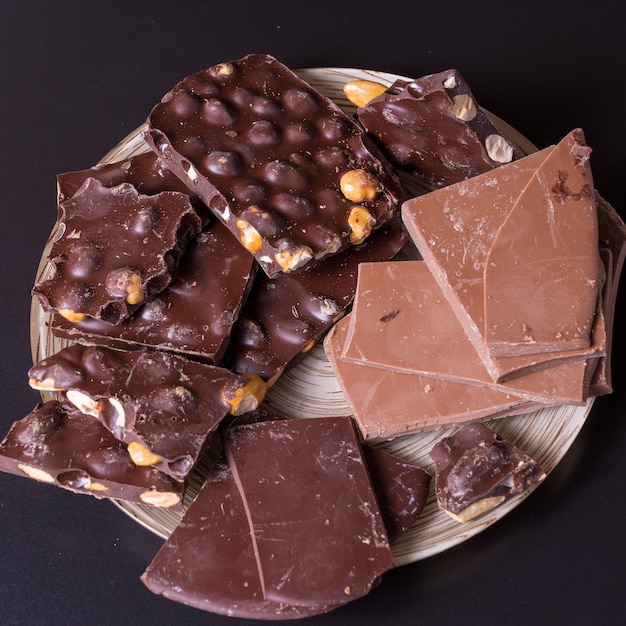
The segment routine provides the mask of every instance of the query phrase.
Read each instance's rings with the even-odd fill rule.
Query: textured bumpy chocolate
[[[296,363],[345,311],[352,301],[356,289],[358,263],[369,261],[384,261],[395,256],[407,240],[405,233],[390,226],[385,226],[371,236],[362,244],[326,259],[302,271],[291,274],[282,274],[271,280],[265,274],[259,273],[241,314],[233,329],[231,339],[222,364],[235,372],[255,374],[268,381],[276,379],[285,368]]]
[[[174,87],[150,113],[145,139],[172,171],[176,173],[228,227],[257,260],[269,276],[292,271],[360,241],[394,215],[402,193],[398,180],[389,165],[368,142],[362,128],[328,99],[270,55],[249,55],[239,60],[214,66],[186,78]],[[356,185],[341,185],[345,173],[355,174]]]
[[[79,493],[91,495],[100,498],[107,497],[175,509],[181,509],[183,484],[153,467],[139,467],[132,462],[125,445],[120,442],[92,416],[84,414],[71,405],[51,400],[38,406],[22,420],[15,422],[0,446],[0,470],[28,477]]]
[[[534,459],[510,442],[500,437],[485,424],[471,424],[449,437],[443,439],[436,444],[430,454],[436,468],[435,491],[440,508],[462,523],[466,522],[493,508],[511,496],[524,492],[544,479],[545,474]]]
[[[218,363],[224,352],[233,325],[247,296],[256,267],[252,256],[239,244],[219,221],[214,219],[210,225],[188,245],[172,283],[148,303],[144,305],[130,318],[118,324],[112,324],[93,318],[73,323],[57,313],[53,315],[51,325],[53,333],[58,336],[81,342],[103,344],[118,347],[146,346],[196,357],[210,363]]]
[[[153,196],[140,195],[128,182],[108,189],[95,179],[88,178],[78,191],[69,199],[59,204],[58,228],[49,257],[54,269],[52,277],[35,285],[33,291],[45,309],[59,311],[69,319],[75,320],[90,316],[116,324],[133,314],[141,304],[149,301],[170,283],[178,265],[180,257],[189,240],[199,233],[202,223],[201,219],[193,208],[187,195],[176,192],[163,192]]]
[[[335,608],[334,606],[299,606],[268,600],[264,596],[244,501],[231,471],[225,462],[215,467],[209,474],[206,481],[178,524],[141,577],[142,582],[154,593],[183,604],[214,613],[246,619],[285,620],[323,613]]]
[[[117,162],[97,165],[87,169],[62,173],[57,175],[57,181],[58,203],[64,202],[76,194],[88,178],[93,178],[99,181],[104,187],[111,188],[126,183],[131,185],[142,195],[155,195],[164,191],[174,191],[189,195],[189,188],[164,165],[163,161],[152,151],[148,151]]]
[[[528,412],[545,406],[490,387],[480,389],[471,385],[357,363],[346,361],[341,358],[350,319],[348,317],[341,320],[333,327],[324,340],[324,347],[339,384],[351,406],[355,420],[364,439],[371,442],[389,440],[399,436],[489,418],[496,418]]]
[[[402,208],[403,219],[411,235],[486,365],[490,357],[505,357],[589,347],[603,276],[598,249],[597,208],[588,158],[590,151],[580,130],[575,130],[556,145],[472,179],[407,201]]]
[[[424,469],[377,448],[364,445],[362,451],[379,505],[389,540],[393,542],[413,526],[423,511],[427,499],[431,477]]]
[[[269,600],[302,606],[339,605],[362,596],[368,592],[378,577],[393,566],[387,535],[351,417],[271,421],[233,428],[224,432],[224,443],[227,457],[244,501],[253,536],[254,546],[264,597]]]
[[[119,440],[127,444],[132,459],[139,465],[152,465],[179,479],[184,478],[194,465],[209,436],[229,412],[256,408],[265,389],[259,379],[257,387],[251,387],[248,379],[217,367],[199,363],[171,354],[155,351],[123,351],[104,347],[75,345],[66,348],[34,365],[29,371],[30,385],[36,389],[64,391],[70,402],[85,412],[93,415]]]
[[[432,393],[437,394],[437,379],[476,385],[479,394],[486,385],[523,399],[549,403],[582,404],[586,399],[586,359],[597,359],[605,354],[606,340],[603,315],[599,314],[597,327],[590,349],[560,352],[555,355],[545,353],[546,360],[538,359],[535,354],[509,358],[508,371],[516,375],[503,382],[494,382],[470,341],[432,274],[423,261],[360,264],[357,291],[342,357],[349,361],[416,374],[433,378]]]
[[[400,169],[409,171],[434,187],[440,187],[468,179],[512,160],[514,148],[500,133],[477,103],[468,85],[457,70],[450,70],[411,81],[398,80],[382,94],[358,109],[357,114],[359,120],[370,134],[375,137],[387,157]]]

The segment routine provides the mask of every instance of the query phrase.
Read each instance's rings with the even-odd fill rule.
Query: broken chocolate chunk
[[[513,159],[513,147],[501,134],[478,104],[468,85],[457,70],[449,70],[410,81],[398,80],[385,91],[357,109],[358,120],[377,141],[394,166],[412,173],[434,187],[440,187],[459,182],[488,171]]]
[[[500,437],[485,424],[470,424],[451,436],[445,438],[436,444],[430,454],[436,468],[435,491],[440,508],[460,522],[466,522],[490,510],[512,496],[526,492],[544,479],[545,474],[534,459],[525,452],[508,441]]]
[[[232,328],[251,287],[256,267],[252,258],[217,219],[190,243],[181,259],[179,268],[172,282],[165,290],[155,296],[152,301],[140,307],[132,317],[116,325],[91,317],[73,323],[57,313],[52,316],[51,329],[56,336],[91,344],[103,344],[121,348],[144,346],[178,353],[198,358],[209,363],[217,364],[224,354]]]
[[[70,402],[86,413],[93,415],[119,440],[126,444],[132,459],[137,465],[154,466],[178,479],[184,478],[193,467],[211,434],[226,415],[256,408],[262,399],[266,386],[259,380],[234,374],[226,370],[163,352],[142,350],[126,351],[99,346],[76,345],[67,347],[34,365],[29,371],[29,382],[33,388],[45,391],[63,391]]]
[[[287,367],[293,367],[343,314],[352,301],[356,287],[358,266],[361,262],[386,260],[395,256],[407,240],[405,233],[391,226],[386,226],[359,245],[294,274],[283,274],[271,279],[259,272],[250,294],[234,327],[229,344],[221,364],[237,373],[257,375],[267,381],[274,381]]]
[[[339,605],[366,594],[380,575],[393,566],[387,535],[351,417],[269,421],[224,431],[224,443],[227,457],[244,501],[251,528],[264,597],[269,600],[302,606]]]
[[[176,192],[163,192],[153,196],[140,195],[132,185],[125,183],[113,188],[104,187],[98,180],[89,178],[73,196],[59,205],[59,219],[49,258],[53,268],[52,276],[35,285],[33,291],[45,310],[55,310],[71,321],[79,321],[88,316],[116,323],[130,316],[143,304],[148,302],[171,282],[183,251],[188,242],[200,232],[202,221],[192,206],[187,195]]]
[[[179,510],[182,506],[183,484],[153,467],[141,467],[133,463],[125,445],[120,442],[92,416],[84,414],[71,405],[51,400],[36,407],[29,415],[14,423],[4,440],[0,445],[0,470],[14,474],[25,476],[75,492],[94,496],[98,498],[113,498]]]
[[[565,137],[559,144],[472,179],[407,201],[402,208],[403,219],[411,235],[485,364],[493,357],[507,357],[589,347],[603,278],[602,266],[598,251],[597,211],[589,164],[579,165],[575,150],[584,145],[583,132],[576,130]],[[572,193],[564,200],[553,193],[553,186],[565,174]]]

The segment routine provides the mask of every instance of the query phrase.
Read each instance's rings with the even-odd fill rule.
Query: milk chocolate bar
[[[377,578],[393,566],[387,535],[362,455],[359,440],[350,417],[271,421],[230,429],[224,432],[225,452],[244,501],[251,528],[264,597],[275,602],[304,606],[339,605],[368,593]]]
[[[517,396],[491,387],[480,389],[474,385],[464,384],[346,361],[341,356],[350,319],[346,317],[338,322],[324,338],[324,348],[337,379],[339,385],[352,409],[354,417],[364,441],[373,442],[389,440],[399,436],[488,418],[497,418],[531,411],[544,405],[524,400]]]
[[[515,375],[504,382],[494,382],[478,355],[428,267],[422,260],[384,263],[364,263],[359,266],[358,285],[342,357],[346,360],[454,382],[478,385],[477,394],[485,385],[527,400],[549,403],[582,404],[586,399],[586,361],[590,358],[596,359],[605,354],[604,318],[600,310],[598,328],[590,348],[586,350],[561,352],[549,360],[542,361],[531,355],[510,358],[509,368],[517,368]]]
[[[94,416],[119,440],[126,444],[132,460],[138,465],[153,466],[179,479],[184,478],[194,465],[209,436],[229,412],[240,413],[256,408],[263,396],[265,385],[258,379],[236,375],[221,368],[199,363],[171,354],[155,351],[123,351],[100,346],[76,346],[68,347],[34,365],[29,371],[29,381],[32,387],[39,390],[64,392],[68,400],[84,412]]]
[[[268,381],[274,381],[286,368],[294,365],[345,311],[352,301],[356,287],[358,265],[362,262],[387,260],[396,255],[407,240],[406,234],[388,224],[375,233],[362,244],[335,255],[299,272],[291,274],[282,274],[273,279],[259,273],[234,328],[222,364],[235,372],[255,374]]]
[[[217,364],[223,356],[232,327],[248,294],[256,268],[253,258],[218,220],[214,219],[210,225],[188,245],[172,283],[136,312],[132,317],[117,324],[111,324],[99,319],[89,317],[74,323],[57,314],[52,317],[51,328],[55,335],[76,341],[108,345],[121,348],[143,346],[174,352],[198,358],[209,363]]]
[[[536,461],[525,452],[499,436],[485,424],[470,424],[451,436],[439,441],[433,448],[430,455],[436,466],[435,491],[440,508],[460,522],[466,522],[497,506],[511,496],[522,493],[539,483],[545,478],[545,474]]]
[[[599,245],[602,256],[605,261],[606,273],[606,279],[602,294],[602,304],[606,327],[606,335],[607,353],[600,360],[591,382],[589,394],[596,396],[611,393],[613,389],[611,370],[611,352],[614,318],[618,286],[626,255],[626,225],[614,208],[603,198],[596,193],[600,239]]]
[[[391,167],[368,142],[362,128],[333,103],[270,55],[250,55],[238,60],[217,65],[185,78],[168,93],[149,115],[146,140],[172,171],[192,189],[255,257],[268,276],[293,271],[364,240],[374,230],[394,216],[402,193],[400,185]]]
[[[358,118],[365,128],[377,141],[384,153],[396,167],[410,172],[435,188],[459,182],[491,170],[500,165],[512,161],[514,154],[513,146],[504,138],[477,103],[468,85],[458,71],[454,69],[409,81],[399,79],[385,91],[357,110]]]
[[[403,218],[411,235],[486,365],[490,357],[504,357],[589,347],[603,275],[598,249],[597,209],[588,159],[590,150],[584,143],[582,131],[575,130],[554,146],[472,179],[407,201],[403,206]]]
[[[74,492],[91,495],[100,498],[112,498],[147,504],[163,508],[180,509],[182,505],[183,484],[153,467],[141,467],[133,463],[125,445],[120,442],[92,416],[84,414],[71,405],[53,400],[37,406],[27,417],[14,423],[0,446],[0,470],[55,485]]]
[[[187,195],[176,192],[165,192],[152,196],[141,195],[128,182],[112,188],[105,187],[96,179],[88,178],[81,188],[69,199],[59,204],[58,227],[49,257],[53,270],[52,276],[34,286],[33,293],[37,296],[45,310],[55,310],[72,321],[80,320],[88,316],[102,319],[111,323],[117,323],[133,314],[141,304],[149,301],[170,283],[186,244],[200,231],[203,222],[193,208]]]
[[[215,467],[178,524],[142,575],[141,580],[152,592],[177,602],[202,610],[243,619],[285,620],[323,613],[336,607],[327,605],[309,606],[288,604],[269,600],[264,597],[250,528],[242,495],[227,463],[223,462]]]

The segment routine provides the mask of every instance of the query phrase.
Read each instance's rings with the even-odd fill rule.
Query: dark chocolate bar
[[[120,442],[93,416],[84,414],[71,405],[52,400],[38,406],[22,420],[15,422],[0,446],[0,470],[55,485],[74,492],[91,495],[100,498],[113,498],[179,510],[182,506],[183,484],[153,467],[141,467],[133,463],[125,445]]]
[[[292,271],[364,240],[369,234],[394,216],[402,193],[398,179],[389,165],[368,142],[361,127],[333,103],[270,55],[249,55],[239,60],[220,64],[187,77],[174,87],[150,113],[145,138],[158,155],[223,222],[253,255],[269,276]]]
[[[375,97],[357,110],[358,119],[372,136],[376,138],[384,153],[397,168],[409,171],[434,187],[439,187],[462,181],[511,161],[514,155],[513,146],[504,138],[477,103],[468,85],[457,70],[449,70],[410,81],[398,80],[382,94]]]
[[[250,294],[233,329],[230,342],[222,362],[224,366],[239,373],[253,373],[268,381],[276,379],[286,368],[294,365],[313,345],[343,314],[352,301],[356,289],[358,264],[362,262],[387,260],[396,255],[407,240],[405,233],[389,225],[376,232],[362,244],[335,255],[299,272],[279,275],[273,280],[261,273],[258,274]]]
[[[545,478],[545,474],[534,459],[521,449],[499,436],[486,425],[477,423],[466,426],[455,434],[440,441],[434,446],[430,454],[436,468],[435,483],[435,491],[440,508],[460,522],[466,522],[497,506],[511,496],[525,492]]]
[[[104,187],[97,179],[88,178],[79,190],[69,199],[60,203],[58,225],[49,258],[53,266],[53,275],[35,285],[33,291],[40,301],[45,310],[55,310],[74,322],[89,316],[117,323],[133,314],[141,304],[149,301],[171,282],[185,246],[201,229],[202,221],[192,206],[187,195],[176,192],[163,192],[153,196],[140,195],[132,185],[126,183],[110,188]]]
[[[111,324],[99,319],[89,317],[73,323],[57,313],[52,316],[51,330],[55,335],[76,341],[122,347],[145,346],[199,358],[209,363],[219,362],[225,350],[231,330],[251,286],[256,267],[252,256],[239,244],[219,221],[214,219],[210,225],[188,245],[172,283],[148,303],[142,306],[132,317],[117,324]]]
[[[394,455],[368,445],[362,445],[362,451],[379,505],[389,540],[393,542],[404,534],[407,530],[413,526],[423,511],[427,499],[431,477],[425,470]]]
[[[227,458],[244,501],[251,529],[264,597],[269,600],[302,606],[339,605],[362,596],[368,592],[378,577],[393,566],[386,532],[351,417],[274,420],[225,430],[223,437]]]
[[[192,468],[211,434],[226,415],[255,409],[263,398],[265,386],[260,379],[237,375],[221,368],[199,363],[168,353],[156,351],[124,351],[104,347],[75,345],[66,348],[34,365],[29,371],[29,380],[32,387],[39,390],[64,392],[68,400],[84,412],[94,416],[119,440],[126,444],[132,459],[137,465],[154,466],[179,479],[184,478]]]
[[[177,602],[202,610],[237,618],[275,620],[295,619],[326,612],[336,607],[327,605],[307,606],[289,604],[268,600],[264,596],[244,501],[230,469],[226,463],[219,463],[209,474],[206,481],[174,530],[142,575],[141,580],[152,592]]]

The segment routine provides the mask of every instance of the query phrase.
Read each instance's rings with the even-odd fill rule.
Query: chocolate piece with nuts
[[[384,152],[397,168],[411,172],[433,187],[440,187],[461,181],[494,168],[513,159],[513,147],[500,133],[477,103],[468,85],[457,70],[450,70],[436,74],[428,75],[412,81],[398,80],[382,94],[376,95],[377,89],[371,85],[347,85],[344,90],[350,98],[353,94],[359,104],[357,112],[358,119],[379,144]],[[367,93],[374,96],[367,102]]]
[[[272,280],[262,273],[258,274],[250,294],[234,327],[222,364],[235,372],[255,374],[268,381],[273,381],[288,367],[292,367],[343,314],[352,301],[356,289],[358,265],[363,262],[388,260],[396,255],[407,240],[406,233],[388,224],[375,233],[362,244],[335,255],[299,272],[280,275]]]
[[[176,192],[163,192],[154,196],[141,196],[129,182],[108,189],[95,179],[88,178],[79,190],[69,199],[60,203],[58,224],[49,259],[53,267],[53,275],[35,285],[33,292],[46,310],[55,310],[71,321],[79,321],[88,316],[102,319],[111,323],[117,323],[133,314],[139,306],[149,301],[171,282],[185,246],[201,229],[202,221],[192,206],[187,195]]]
[[[38,406],[28,415],[14,424],[0,446],[0,470],[55,485],[77,493],[87,494],[100,498],[114,498],[176,510],[182,507],[183,484],[153,467],[142,467],[133,463],[125,445],[121,443],[93,417],[85,414],[69,404],[51,400]]]
[[[225,350],[231,330],[252,285],[256,267],[253,258],[218,220],[214,219],[212,223],[188,245],[173,281],[165,290],[155,296],[152,301],[142,306],[132,317],[115,325],[96,318],[89,318],[73,323],[57,313],[52,316],[52,330],[55,335],[87,343],[105,344],[115,347],[145,346],[196,357],[210,363],[218,363]]]
[[[402,193],[399,182],[390,166],[369,143],[361,127],[332,102],[270,55],[249,55],[239,60],[220,64],[188,77],[175,86],[151,112],[145,137],[155,152],[228,227],[247,250],[253,254],[268,276],[291,272],[364,240],[369,234],[394,216]],[[350,185],[350,192],[341,182],[347,174],[361,180]]]
[[[39,390],[64,392],[68,400],[82,411],[96,417],[119,440],[126,444],[132,460],[137,466],[154,466],[178,479],[183,479],[192,468],[210,436],[224,417],[230,413],[239,414],[256,408],[264,396],[265,385],[258,377],[237,375],[220,368],[195,362],[176,355],[155,351],[126,351],[97,346],[77,346],[68,347],[34,365],[29,371],[29,380],[32,387]]]
[[[466,522],[492,509],[514,495],[525,492],[545,478],[545,474],[533,458],[510,442],[500,437],[485,424],[471,424],[449,437],[444,438],[435,445],[430,454],[436,468],[435,491],[439,507],[459,522]]]

